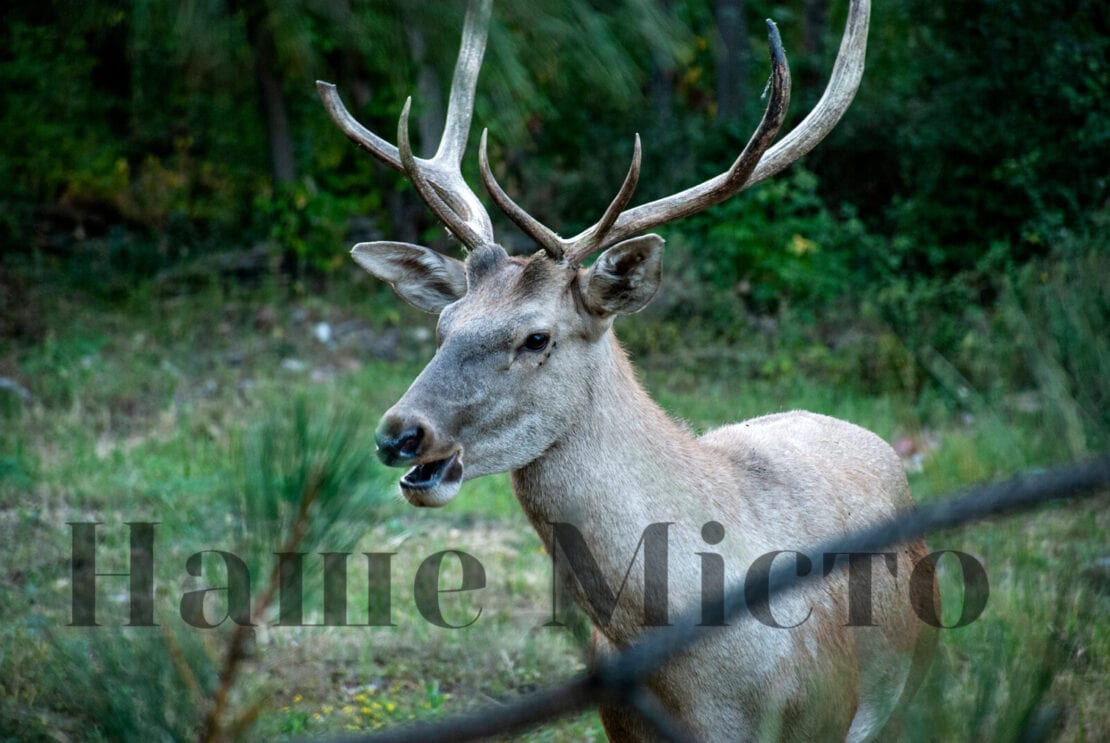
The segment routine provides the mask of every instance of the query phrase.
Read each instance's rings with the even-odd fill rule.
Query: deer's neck
[[[647,565],[646,530],[654,524],[666,524],[670,596],[667,605],[687,606],[698,600],[700,570],[697,553],[707,549],[700,530],[707,521],[720,521],[739,534],[748,520],[738,496],[747,484],[727,481],[729,469],[721,466],[722,452],[706,446],[681,425],[670,419],[640,385],[626,356],[614,338],[597,368],[587,370],[592,399],[569,429],[541,458],[511,473],[515,494],[554,560],[561,584],[610,640],[621,645],[643,630]],[[605,580],[613,591],[621,590],[622,609],[608,622],[597,613],[597,605],[580,583],[581,575],[570,576],[567,557],[558,556],[567,544],[555,545],[556,522],[577,528]]]
[[[633,549],[646,525],[663,521],[680,521],[707,485],[703,474],[711,470],[703,461],[707,456],[690,432],[667,416],[640,384],[626,355],[609,331],[610,340],[596,367],[586,371],[590,400],[565,433],[541,458],[512,473],[513,488],[529,518],[550,549],[551,522],[571,523],[584,534],[602,534],[615,543],[631,540]]]

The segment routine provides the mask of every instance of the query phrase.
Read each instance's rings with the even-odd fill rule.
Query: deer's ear
[[[586,306],[593,314],[604,316],[636,312],[642,309],[656,293],[661,282],[662,257],[664,241],[659,235],[649,234],[620,242],[602,253],[584,277],[584,298]]]
[[[390,284],[399,296],[408,303],[424,311],[437,314],[445,307],[465,295],[467,287],[465,267],[464,263],[421,246],[397,242],[380,241],[371,243],[360,243],[352,249],[351,254],[355,261],[369,273]]]

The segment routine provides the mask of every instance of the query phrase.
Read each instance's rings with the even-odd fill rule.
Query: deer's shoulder
[[[757,508],[762,504],[780,511],[798,510],[792,518],[801,518],[805,513],[821,520],[832,516],[838,521],[872,520],[912,506],[903,466],[891,446],[874,433],[843,420],[806,411],[797,410],[758,417],[712,430],[701,437],[700,442],[716,450],[719,457],[729,464],[737,493],[745,493],[745,500]],[[837,513],[822,513],[830,508]]]

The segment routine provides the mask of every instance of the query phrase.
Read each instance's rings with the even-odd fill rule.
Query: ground
[[[185,558],[199,550],[246,550],[255,601],[263,592],[273,559],[296,520],[292,506],[306,490],[304,471],[334,465],[345,473],[320,494],[318,522],[296,546],[302,552],[349,551],[349,623],[367,621],[367,564],[359,553],[392,553],[391,627],[264,627],[253,636],[225,717],[253,725],[250,737],[274,739],[383,727],[507,701],[584,668],[586,628],[573,617],[566,628],[551,627],[552,593],[549,560],[515,502],[504,475],[466,484],[456,501],[442,510],[414,510],[395,495],[397,473],[373,461],[372,426],[432,354],[431,321],[361,287],[318,294],[227,287],[162,293],[153,284],[121,306],[61,293],[31,294],[25,319],[0,344],[0,540],[6,546],[0,576],[0,739],[191,739],[215,689],[230,630],[199,630],[182,621],[179,603],[184,592],[228,584],[218,560],[205,558],[203,577],[188,577]],[[1106,496],[929,537],[931,548],[963,550],[984,563],[991,595],[984,614],[966,627],[943,631],[937,661],[907,720],[903,741],[1017,740],[1017,730],[1044,730],[1051,740],[1103,740],[1110,736],[1110,635],[1105,557],[1110,516]],[[699,366],[697,374],[645,358],[644,381],[663,406],[697,430],[782,409],[805,408],[849,419],[886,437],[905,458],[916,499],[928,503],[953,489],[1050,462],[1053,432],[1041,426],[1036,395],[1011,406],[972,402],[957,411],[931,400],[927,392],[873,396],[808,378],[736,380],[726,361]],[[126,570],[128,522],[158,522],[155,567],[157,628],[127,628],[126,580],[98,577],[98,628],[70,627],[72,522],[98,522],[98,572]],[[485,569],[485,589],[442,597],[444,620],[466,628],[440,628],[424,620],[413,600],[413,581],[423,560],[444,549],[473,554]],[[524,740],[604,739],[592,711],[527,733]],[[961,611],[958,563],[948,557],[940,564],[946,623],[955,622]],[[306,557],[306,622],[320,619],[320,556]],[[445,558],[442,586],[462,580],[457,560]],[[224,612],[226,594],[208,598],[209,617]],[[328,433],[349,424],[349,437],[338,443]]]

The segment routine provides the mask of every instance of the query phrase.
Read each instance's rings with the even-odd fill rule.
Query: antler
[[[863,73],[870,8],[869,0],[852,0],[845,32],[827,88],[816,106],[801,123],[773,148],[768,149],[784,120],[789,101],[790,75],[778,30],[773,22],[767,20],[772,64],[771,94],[763,119],[740,155],[728,171],[678,193],[623,211],[639,174],[640,159],[638,135],[632,166],[623,187],[601,221],[572,238],[561,238],[529,215],[506,195],[496,182],[489,168],[484,133],[480,153],[483,179],[495,202],[517,225],[542,246],[549,256],[576,264],[594,252],[639,233],[698,212],[723,201],[743,190],[776,174],[811,150],[835,127],[853,99]]]
[[[409,142],[408,121],[411,98],[406,101],[398,124],[398,147],[394,146],[361,125],[346,108],[333,84],[318,80],[317,89],[331,118],[348,137],[384,164],[406,175],[412,182],[421,197],[441,222],[469,249],[494,242],[492,224],[484,206],[462,177],[461,162],[466,146],[472,117],[476,84],[486,44],[492,0],[472,0],[466,13],[463,36],[453,78],[443,134],[435,155],[430,160],[413,156]]]
[[[612,227],[632,196],[639,178],[641,161],[641,148],[639,134],[635,135],[632,163],[623,185],[599,222],[573,239],[563,239],[530,215],[507,195],[497,182],[489,165],[487,148],[488,130],[483,130],[479,153],[481,174],[486,187],[497,206],[523,231],[535,240],[553,260],[562,260],[566,257],[573,262],[579,262],[577,255],[588,255],[599,247],[601,241]]]

